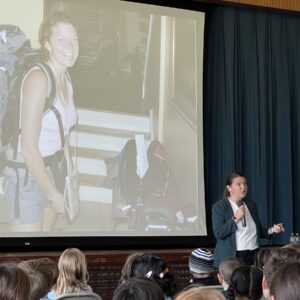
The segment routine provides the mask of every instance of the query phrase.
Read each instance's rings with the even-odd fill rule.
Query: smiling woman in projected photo
[[[224,194],[224,198],[216,202],[212,208],[212,217],[213,229],[217,242],[214,254],[215,259],[214,262],[216,267],[227,257],[236,256],[244,260],[246,264],[251,265],[253,264],[255,254],[258,250],[260,238],[270,238],[271,234],[283,232],[284,230],[283,224],[276,224],[269,229],[262,227],[255,202],[246,199],[248,188],[247,181],[244,175],[235,172],[230,174],[227,178]]]
[[[23,162],[23,167],[14,166],[13,162],[4,170],[4,189],[8,203],[8,212],[11,230],[18,232],[50,231],[55,221],[56,214],[64,214],[65,199],[63,195],[63,186],[59,187],[53,180],[53,169],[59,170],[59,163],[63,155],[61,151],[63,147],[62,134],[64,139],[76,122],[77,117],[73,101],[73,92],[71,83],[67,74],[67,68],[73,66],[79,54],[79,48],[76,30],[66,15],[62,13],[57,12],[45,19],[40,28],[39,39],[43,60],[46,70],[36,65],[30,69],[24,77],[21,87],[20,106],[20,137],[18,145],[18,161]],[[53,73],[53,80],[56,86],[56,95],[52,104],[55,109],[49,109],[44,112],[50,81],[46,73]],[[60,130],[59,121],[54,111],[61,115],[62,127]],[[11,157],[8,150],[8,161]]]

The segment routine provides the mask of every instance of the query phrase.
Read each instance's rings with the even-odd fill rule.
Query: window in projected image
[[[77,236],[202,236],[207,235],[204,194],[202,130],[202,74],[204,13],[179,9],[127,2],[95,0],[70,1],[66,0],[49,0],[44,2],[46,15],[59,9],[68,12],[75,24],[79,35],[80,55],[74,67],[70,70],[78,112],[78,127],[72,132],[71,139],[73,159],[79,173],[80,193],[80,210],[76,218],[72,221],[62,215],[58,216],[51,232],[11,233],[7,218],[5,193],[1,194],[0,231],[2,236]]]

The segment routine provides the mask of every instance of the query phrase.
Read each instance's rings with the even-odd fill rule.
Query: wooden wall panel
[[[196,1],[213,3],[217,3],[221,4],[222,3],[231,4],[250,5],[254,6],[270,8],[287,10],[300,12],[300,0],[194,0]]]

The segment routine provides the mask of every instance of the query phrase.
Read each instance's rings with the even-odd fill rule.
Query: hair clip
[[[151,269],[145,276],[146,278],[150,278],[153,272],[152,271]]]

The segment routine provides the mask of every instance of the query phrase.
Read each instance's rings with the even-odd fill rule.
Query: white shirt
[[[42,157],[50,156],[54,154],[62,148],[58,121],[53,111],[50,111],[43,115],[42,127],[41,128],[39,140],[39,149]],[[56,92],[56,97],[54,101],[54,105],[59,112],[61,116],[64,133],[65,137],[69,133],[70,129],[76,124],[77,116],[75,106],[73,100],[73,91],[70,83],[67,79],[68,94],[70,97],[68,104],[64,106],[60,98],[60,93]],[[22,85],[23,86],[24,81],[31,71],[38,69],[40,67],[35,66],[26,74],[23,80]],[[23,95],[21,86],[21,104],[22,106]],[[21,152],[21,142],[19,139],[19,147],[18,151]]]
[[[245,202],[244,201],[245,210],[245,214],[246,226],[244,227],[243,228],[241,219],[237,224],[237,228],[238,227],[237,231],[235,232],[236,244],[237,251],[248,250],[253,250],[258,248],[257,239],[257,232],[256,225]],[[238,209],[238,207],[236,203],[229,200],[230,203],[234,214]]]

